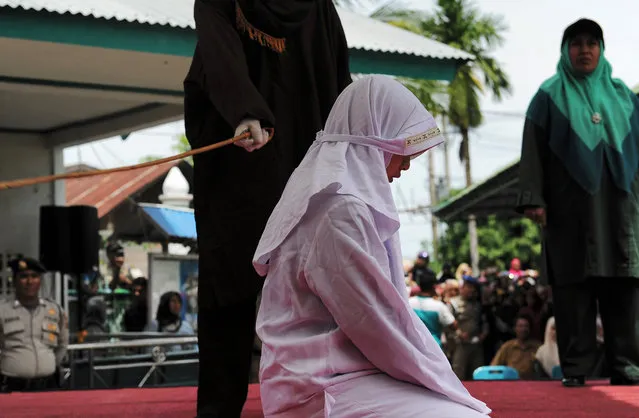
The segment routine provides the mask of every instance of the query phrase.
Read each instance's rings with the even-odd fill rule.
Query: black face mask
[[[273,37],[286,37],[300,28],[303,24],[317,1],[318,0],[236,0],[248,22],[256,28]]]

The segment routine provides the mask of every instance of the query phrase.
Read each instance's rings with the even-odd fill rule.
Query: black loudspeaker
[[[40,209],[40,232],[39,236],[40,248],[40,260],[49,271],[71,272],[70,235],[70,231],[68,211],[68,207],[48,206],[42,206]]]
[[[53,206],[42,206],[40,212],[40,260],[49,271],[57,271],[65,273],[78,274],[87,273],[98,267],[100,239],[99,230],[99,221],[97,208],[90,206],[71,206],[67,207]]]
[[[98,268],[99,262],[99,251],[101,239],[99,232],[99,221],[97,208],[90,206],[70,206],[69,211],[71,232],[70,237],[70,245],[72,272],[77,274],[90,272]]]

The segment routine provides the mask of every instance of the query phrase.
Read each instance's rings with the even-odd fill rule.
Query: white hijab
[[[279,247],[304,216],[313,197],[324,192],[355,196],[368,205],[374,214],[377,229],[383,241],[389,239],[399,228],[399,218],[385,170],[393,155],[414,156],[442,143],[444,139],[432,116],[412,93],[400,83],[386,76],[369,76],[357,80],[345,89],[335,102],[324,129],[320,132],[301,163],[291,176],[280,200],[269,220],[257,248],[253,261],[256,272],[265,277],[268,272],[268,263],[272,253]]]
[[[555,318],[551,317],[547,322],[545,332],[544,342],[542,346],[540,346],[536,354],[537,359],[548,376],[552,376],[552,371],[554,367],[560,364],[558,348],[556,339],[551,338],[551,328],[555,326]]]

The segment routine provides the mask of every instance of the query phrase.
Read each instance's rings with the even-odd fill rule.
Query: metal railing
[[[181,338],[197,338],[196,334],[181,334],[180,337],[174,337],[175,334],[150,331],[144,332],[126,332],[104,333],[87,334],[84,338],[86,340],[101,340],[101,341],[113,339],[138,340],[154,339]],[[68,346],[71,347],[80,347],[79,350],[81,350],[84,343],[78,343]],[[109,343],[115,346],[111,348],[120,348],[116,346],[119,342],[111,342]]]
[[[143,387],[148,380],[160,366],[173,366],[199,363],[198,358],[191,359],[167,360],[166,351],[161,347],[175,345],[190,345],[197,344],[198,340],[197,336],[175,337],[166,337],[166,334],[154,333],[135,333],[136,336],[142,335],[148,338],[126,341],[104,342],[91,342],[68,345],[69,359],[69,368],[65,370],[65,379],[69,380],[71,388],[74,388],[75,353],[87,351],[88,355],[89,379],[89,388],[93,389],[95,385],[95,378],[100,379],[104,385],[108,386],[104,380],[95,372],[106,370],[113,370],[148,367],[150,368],[138,384],[139,388]],[[146,347],[153,347],[151,351],[151,361],[136,362],[121,364],[95,365],[94,351],[99,350],[135,348],[143,348]],[[99,338],[113,338],[117,336],[121,338],[132,337],[131,333],[95,335]]]

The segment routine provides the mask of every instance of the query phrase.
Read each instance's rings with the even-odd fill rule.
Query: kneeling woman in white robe
[[[278,418],[441,417],[465,418],[484,416],[490,412],[485,404],[473,398],[454,374],[444,353],[409,305],[406,293],[398,232],[399,218],[388,183],[411,165],[409,159],[444,141],[433,118],[412,93],[399,83],[388,77],[374,76],[361,79],[348,87],[336,101],[325,126],[290,179],[281,199],[270,218],[255,255],[254,266],[266,278],[257,321],[257,332],[263,343],[260,369],[261,395],[265,416]]]

